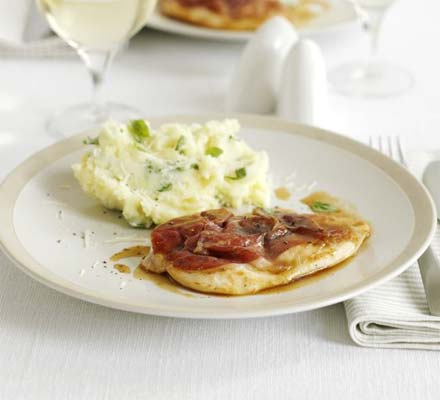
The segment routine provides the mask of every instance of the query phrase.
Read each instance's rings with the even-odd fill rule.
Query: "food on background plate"
[[[284,16],[296,26],[302,26],[312,19],[325,13],[330,7],[328,0],[160,0],[159,7],[162,13],[169,17],[196,25],[216,29],[234,30],[243,31],[255,30],[268,19],[273,16]]]
[[[277,208],[270,210],[258,208],[249,214],[237,216],[225,208],[208,211],[171,220],[155,228],[152,232],[152,251],[143,260],[142,264],[145,269],[157,273],[166,273],[183,286],[202,292],[235,295],[252,294],[265,289],[285,284],[305,276],[333,266],[356,254],[362,244],[370,234],[370,228],[367,222],[352,212],[346,210],[338,200],[324,193],[317,192],[302,201],[310,207],[311,212],[306,214],[298,214],[292,211]]]
[[[266,153],[254,151],[241,139],[237,136],[240,128],[238,121],[232,119],[221,121],[211,121],[204,124],[167,124],[153,130],[145,120],[137,120],[124,124],[111,121],[104,126],[96,138],[89,139],[85,142],[95,147],[84,155],[79,163],[73,165],[74,174],[85,192],[94,196],[107,208],[121,210],[124,217],[132,226],[147,228],[174,218],[222,207],[240,208],[245,205],[267,207],[270,196],[270,187],[268,181],[268,158]]]

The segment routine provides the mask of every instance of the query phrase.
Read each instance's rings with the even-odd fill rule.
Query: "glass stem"
[[[369,49],[369,65],[376,59],[378,53],[379,43],[379,36],[382,23],[385,12],[385,9],[379,8],[381,9],[366,9],[361,17],[362,22],[362,26],[364,30],[368,35],[370,44]]]
[[[113,59],[118,49],[114,49],[103,51],[93,51],[78,49],[78,52],[82,60],[83,60],[90,75],[92,84],[92,117],[98,121],[103,120],[108,118],[108,111],[102,97],[102,90],[107,73]]]

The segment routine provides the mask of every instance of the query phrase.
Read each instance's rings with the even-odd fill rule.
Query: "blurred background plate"
[[[170,33],[213,40],[226,41],[245,41],[249,39],[253,33],[248,31],[239,31],[219,30],[202,27],[172,19],[163,15],[156,9],[147,22],[145,26]],[[311,35],[327,33],[336,30],[347,28],[356,22],[357,18],[352,4],[347,0],[330,0],[331,5],[331,9],[322,16],[312,20],[298,30],[304,35]]]

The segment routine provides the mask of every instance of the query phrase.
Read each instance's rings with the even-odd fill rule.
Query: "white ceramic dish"
[[[70,166],[86,149],[82,143],[83,134],[66,139],[36,154],[12,172],[0,187],[0,242],[5,253],[27,274],[44,284],[66,294],[91,302],[119,309],[148,314],[195,318],[241,318],[283,314],[313,309],[345,300],[394,277],[414,262],[427,246],[433,234],[436,216],[432,201],[423,186],[407,171],[392,160],[362,144],[345,137],[319,129],[295,124],[273,118],[257,116],[238,116],[242,126],[242,136],[254,147],[268,151],[275,184],[282,185],[286,177],[296,171],[295,185],[306,187],[315,182],[314,190],[321,189],[354,203],[360,212],[372,225],[373,234],[366,247],[347,265],[289,291],[240,297],[222,297],[194,294],[189,297],[166,290],[149,281],[136,280],[132,275],[116,273],[108,259],[111,254],[132,243],[109,243],[112,239],[127,236],[146,237],[146,231],[130,228],[114,212],[106,212],[94,200],[83,194],[71,173]],[[172,121],[187,122],[201,121],[226,117],[223,115],[192,116],[156,118],[151,120],[153,126]],[[86,249],[80,233],[89,230],[91,246]],[[303,189],[295,195],[303,197],[308,191]]]
[[[226,41],[235,41],[240,42],[248,40],[251,36],[253,32],[220,30],[211,29],[190,24],[169,18],[163,15],[156,9],[145,26],[162,31],[187,36],[213,40]],[[312,35],[326,33],[336,29],[337,30],[345,28],[356,22],[357,18],[353,7],[348,0],[331,0],[331,9],[323,15],[310,21],[311,22],[299,29],[300,35]]]

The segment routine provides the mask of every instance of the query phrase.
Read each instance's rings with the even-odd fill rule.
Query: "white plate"
[[[241,318],[281,314],[309,310],[345,300],[394,277],[414,262],[427,246],[434,232],[435,214],[433,203],[423,186],[406,170],[388,158],[362,144],[345,137],[319,129],[295,124],[273,118],[257,116],[238,116],[242,126],[242,135],[254,148],[266,150],[270,157],[272,174],[277,184],[282,184],[286,177],[296,172],[296,185],[305,187],[316,181],[315,189],[325,190],[356,205],[359,211],[372,225],[373,234],[366,247],[347,265],[289,291],[240,297],[220,297],[194,294],[190,297],[168,291],[151,282],[134,279],[131,275],[115,273],[108,261],[109,256],[131,243],[105,243],[110,239],[127,235],[146,236],[146,231],[130,228],[114,213],[104,213],[96,201],[83,194],[72,175],[70,167],[86,150],[81,142],[85,135],[78,135],[62,141],[34,155],[15,170],[0,187],[0,242],[5,252],[23,271],[44,284],[69,295],[109,307],[143,313],[169,316],[199,318]],[[172,121],[194,122],[226,117],[223,115],[168,117],[151,119],[153,126]],[[85,249],[80,233],[87,230],[95,233],[91,238],[91,247]]]
[[[235,31],[211,29],[194,25],[169,18],[163,15],[156,9],[145,26],[162,31],[181,35],[221,41],[246,41],[252,36],[253,32],[243,31]],[[311,35],[325,33],[337,29],[342,29],[356,22],[357,18],[352,4],[346,0],[331,0],[331,9],[321,16],[314,19],[299,29],[301,35]]]

